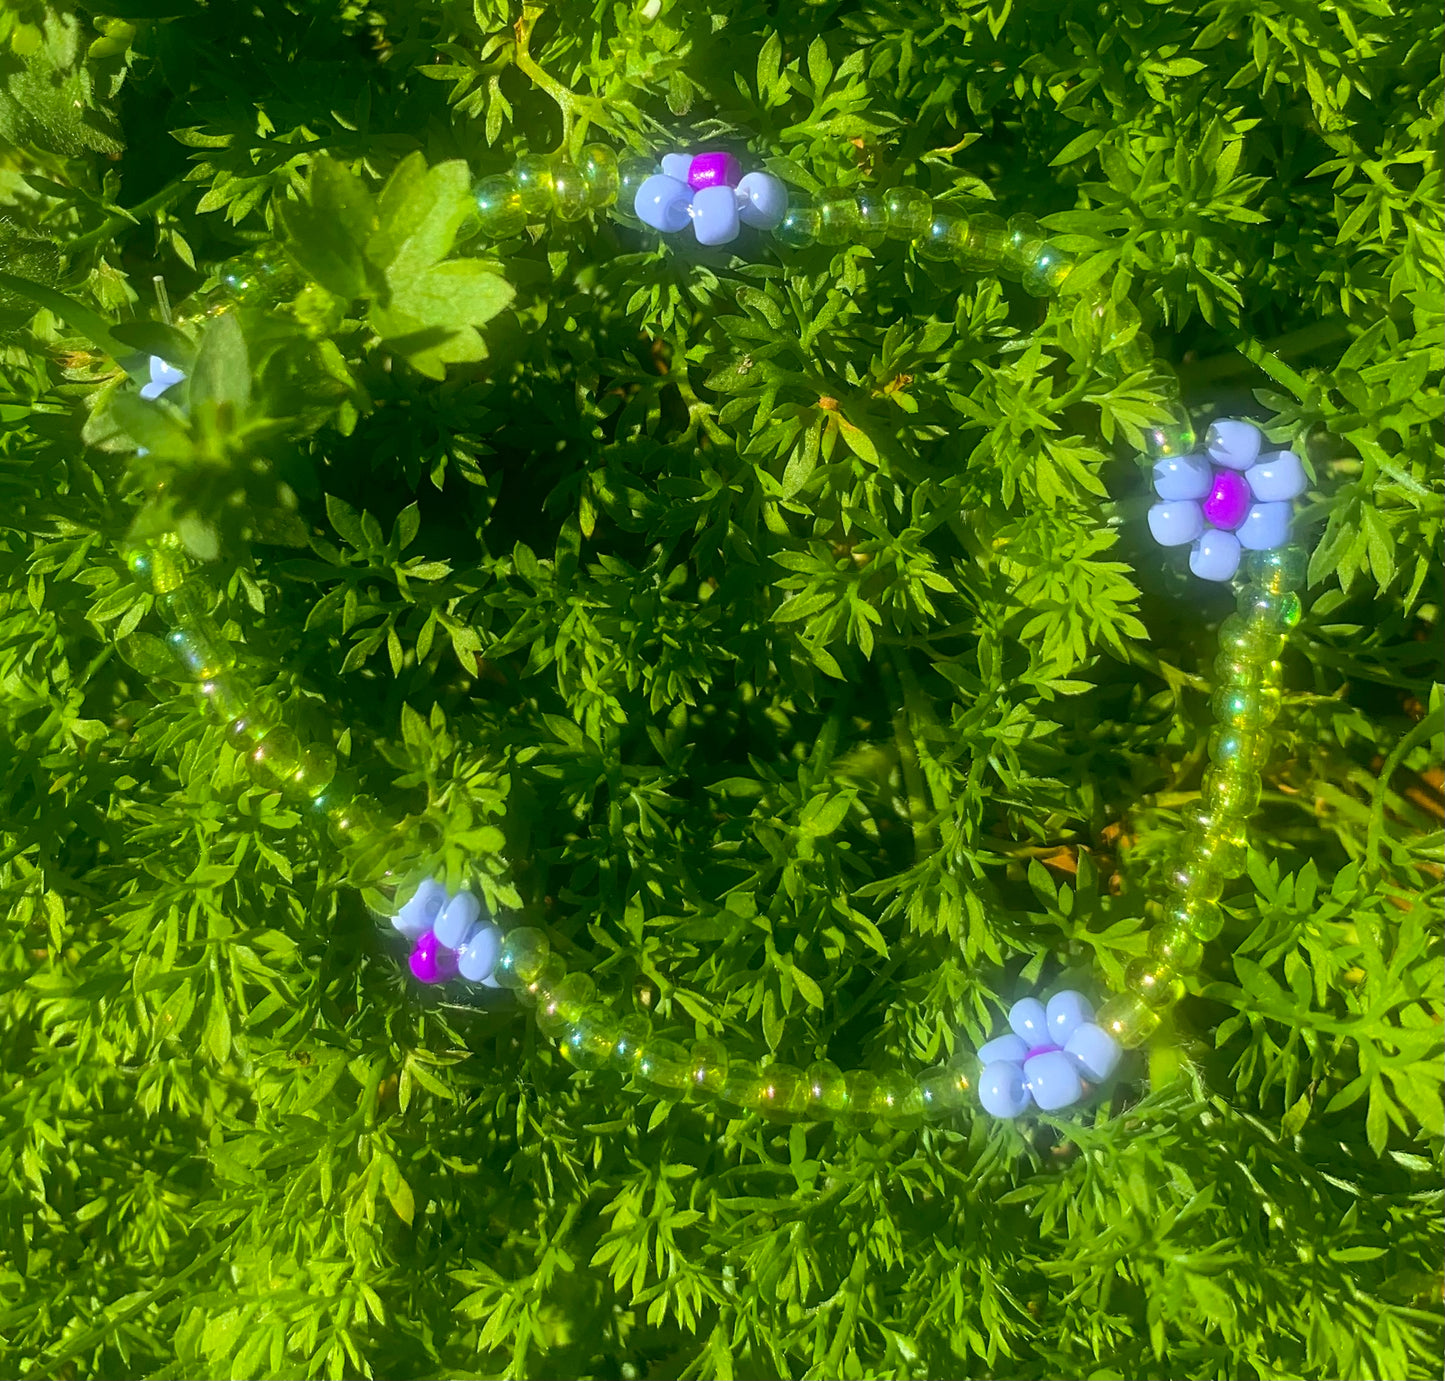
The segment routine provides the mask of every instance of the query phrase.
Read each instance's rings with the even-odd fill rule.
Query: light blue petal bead
[[[740,221],[768,231],[781,223],[787,211],[788,197],[786,186],[779,178],[767,172],[756,171],[745,174],[739,181],[737,187]]]
[[[668,233],[674,233],[685,228],[690,220],[689,209],[693,193],[687,182],[662,174],[655,174],[644,181],[638,189],[634,199],[634,212],[638,219],[655,229]]]
[[[1023,1076],[1032,1095],[1039,1108],[1046,1112],[1065,1107],[1077,1101],[1083,1092],[1080,1074],[1074,1061],[1061,1049],[1036,1056],[1023,1065]]]
[[[434,925],[433,929],[440,943],[450,949],[459,949],[468,942],[481,914],[481,904],[475,896],[467,891],[461,891],[451,898],[443,908]]]
[[[1011,1062],[1021,1065],[1029,1048],[1028,1044],[1017,1035],[1011,1033],[986,1042],[978,1051],[978,1058],[984,1066],[999,1062]]]
[[[739,233],[739,213],[733,187],[714,186],[700,189],[692,193],[692,212],[694,228],[698,242],[705,245],[718,245],[731,242]]]
[[[688,185],[688,177],[692,161],[692,155],[684,153],[668,153],[661,158],[660,163],[663,174]]]
[[[1122,1049],[1114,1037],[1097,1025],[1089,1022],[1076,1028],[1065,1044],[1064,1051],[1075,1063],[1084,1077],[1098,1084],[1110,1076],[1121,1058]]]
[[[428,878],[422,882],[413,896],[392,919],[393,928],[409,939],[414,940],[431,928],[447,898],[446,889],[434,879]]]
[[[1019,1065],[1013,1062],[1001,1061],[986,1066],[980,1075],[979,1086],[980,1103],[987,1112],[997,1118],[1013,1118],[1025,1111],[1030,1105],[1032,1098]]]
[[[1030,1046],[1048,1042],[1046,1009],[1038,999],[1030,997],[1015,1002],[1009,1011],[1008,1020],[1012,1031]]]
[[[1195,541],[1204,530],[1204,518],[1199,504],[1188,499],[1154,504],[1148,512],[1148,521],[1151,533],[1160,545],[1168,547],[1182,545]]]
[[[1066,990],[1058,993],[1049,999],[1046,1009],[1048,1040],[1062,1047],[1076,1029],[1093,1018],[1093,1009],[1086,999],[1076,991]]]
[[[1212,486],[1212,468],[1205,455],[1194,454],[1174,457],[1167,457],[1155,462],[1153,469],[1153,482],[1156,493],[1161,500],[1199,500],[1207,496]]]
[[[457,956],[458,970],[462,977],[473,982],[485,982],[492,975],[500,949],[501,933],[494,927],[487,925],[477,930],[460,949]]]
[[[185,380],[186,375],[178,368],[171,365],[157,356],[150,356],[149,361],[150,381],[140,389],[140,397],[147,399],[153,399],[159,396],[169,388]]]
[[[1206,434],[1206,449],[1209,456],[1215,463],[1233,469],[1243,471],[1253,464],[1258,456],[1263,438],[1259,429],[1250,422],[1231,419],[1219,419],[1210,425]]]
[[[1290,501],[1302,494],[1307,486],[1307,480],[1300,458],[1290,450],[1262,455],[1246,473],[1245,477],[1255,498],[1262,502]]]
[[[1199,578],[1217,582],[1223,582],[1232,579],[1238,568],[1242,555],[1239,539],[1232,533],[1222,530],[1210,529],[1194,545],[1189,558],[1190,569]]]
[[[1241,547],[1250,550],[1267,550],[1283,545],[1288,538],[1293,506],[1287,502],[1262,502],[1252,505],[1235,534]]]

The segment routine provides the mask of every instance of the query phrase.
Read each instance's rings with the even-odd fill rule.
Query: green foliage
[[[1,948],[0,1373],[28,1377],[1426,1377],[1441,1347],[1441,347],[1440,16],[1406,3],[1059,6],[866,0],[842,8],[500,3],[42,5],[0,10],[0,885],[8,923]],[[1230,606],[1149,543],[1136,445],[1172,397],[1158,350],[1198,415],[1253,415],[1310,467],[1311,594],[1285,655],[1285,709],[1248,866],[1186,1000],[1103,1102],[1015,1127],[968,1115],[934,1128],[782,1126],[674,1105],[568,1066],[519,1014],[417,996],[366,910],[385,871],[465,872],[613,995],[745,1057],[920,1068],[990,1035],[1009,1000],[1038,983],[1116,984],[1143,947],[1180,819],[1199,795],[1215,628]],[[947,205],[1033,212],[1080,265],[1049,304],[889,246],[730,253],[667,245],[596,215],[489,246],[468,217],[472,179],[599,138],[634,152],[732,138],[797,187],[911,182]],[[251,780],[167,661],[152,603],[120,560],[125,542],[167,531],[201,561],[244,669],[404,823],[339,853]],[[153,354],[189,376],[153,402],[136,396]],[[185,308],[166,327],[151,281]]]

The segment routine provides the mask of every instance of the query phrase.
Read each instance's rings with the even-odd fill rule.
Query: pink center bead
[[[1244,476],[1237,471],[1215,469],[1212,489],[1203,502],[1202,507],[1204,518],[1217,529],[1232,530],[1240,526],[1248,512],[1252,501],[1251,490]]]
[[[695,155],[692,159],[688,173],[688,183],[694,191],[717,186],[735,186],[741,177],[741,164],[733,154],[726,152],[712,152]]]
[[[1060,1050],[1060,1046],[1050,1043],[1045,1043],[1030,1048],[1027,1052],[1025,1058],[1025,1062],[1039,1055],[1050,1053]]]
[[[414,976],[422,983],[435,984],[454,976],[457,970],[457,961],[455,952],[441,944],[432,930],[428,930],[419,937],[409,960],[409,965]]]

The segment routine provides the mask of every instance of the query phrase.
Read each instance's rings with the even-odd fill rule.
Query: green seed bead
[[[186,582],[187,562],[179,548],[154,542],[130,549],[125,554],[126,565],[133,577],[144,589],[157,596],[167,595],[179,589]]]
[[[1204,943],[1186,924],[1174,923],[1158,927],[1149,935],[1148,952],[1152,960],[1169,966],[1177,974],[1193,972],[1200,966],[1204,952]]]
[[[303,748],[296,735],[285,724],[278,724],[264,734],[245,760],[248,773],[258,785],[275,790],[282,789],[300,766]]]
[[[1237,877],[1244,873],[1247,851],[1243,837],[1236,831],[1224,826],[1201,828],[1196,825],[1186,830],[1181,839],[1181,855],[1186,860],[1197,860],[1200,865],[1212,867],[1225,880]]]
[[[384,828],[386,820],[380,804],[373,796],[360,794],[337,803],[334,809],[327,812],[327,831],[333,842],[339,847],[345,848]]]
[[[650,1018],[640,1013],[634,1013],[623,1018],[618,1025],[618,1034],[612,1053],[612,1062],[629,1073],[635,1068],[644,1047],[651,1038],[652,1026]]]
[[[1151,1008],[1137,992],[1130,991],[1115,996],[1106,1001],[1095,1016],[1095,1022],[1111,1035],[1124,1048],[1131,1049],[1143,1044],[1160,1023],[1159,1013]]]
[[[184,627],[172,628],[165,640],[181,664],[189,674],[201,681],[208,681],[224,675],[235,666],[235,657],[231,646],[221,634],[212,620],[205,618]]]
[[[1041,253],[1045,243],[1045,234],[1034,218],[1026,214],[1011,216],[1007,222],[1005,251],[1001,269],[1011,277],[1020,277]]]
[[[335,752],[328,746],[321,744],[310,744],[303,747],[297,767],[284,785],[286,789],[299,796],[310,798],[322,793],[330,783],[337,769],[337,758]]]
[[[534,927],[518,927],[507,932],[502,940],[494,973],[495,978],[503,987],[516,991],[523,989],[537,977],[550,954],[550,945],[544,933]]]
[[[1132,963],[1126,972],[1126,981],[1130,989],[1141,997],[1148,1007],[1158,1010],[1176,1003],[1183,995],[1184,985],[1182,980],[1171,966],[1156,959],[1146,959]]]
[[[1303,589],[1307,581],[1309,553],[1297,545],[1288,545],[1271,550],[1250,552],[1246,554],[1245,570],[1249,580],[1275,593]]]
[[[821,219],[820,208],[805,197],[790,191],[788,208],[782,220],[773,230],[774,237],[781,243],[792,248],[808,248],[818,242]]]
[[[1207,944],[1216,939],[1223,927],[1224,917],[1222,910],[1215,901],[1185,896],[1173,901],[1166,906],[1163,927],[1165,933],[1180,925],[1195,935],[1202,943]]]
[[[1167,417],[1143,431],[1144,454],[1151,461],[1182,456],[1191,453],[1196,449],[1197,437],[1193,424],[1186,409],[1175,403],[1166,409]]]
[[[1000,269],[1008,249],[1008,233],[1006,223],[997,215],[986,213],[969,214],[965,219],[962,232],[954,257],[961,267],[972,273],[995,272]]]
[[[823,195],[818,202],[819,221],[817,231],[817,242],[831,247],[863,241],[864,227],[859,200],[849,191],[833,189]],[[877,203],[870,203],[870,209],[874,209]]]
[[[620,1034],[620,1024],[607,1005],[594,1002],[585,1007],[567,1026],[562,1035],[560,1049],[570,1063],[582,1070],[596,1070],[607,1066],[612,1058]]]
[[[1214,729],[1209,737],[1207,749],[1210,761],[1222,767],[1238,766],[1256,771],[1268,757],[1269,744],[1263,733],[1220,726]]]
[[[578,220],[587,214],[590,199],[588,187],[580,170],[568,161],[559,160],[552,166],[554,211],[559,220],[570,222]]]
[[[963,1065],[944,1065],[925,1072],[917,1078],[924,1117],[939,1118],[963,1107],[969,1102],[971,1085]]]
[[[1274,660],[1282,649],[1285,635],[1281,630],[1251,619],[1245,615],[1235,613],[1227,617],[1221,625],[1219,637],[1220,655],[1229,655],[1235,659],[1246,659],[1258,662]]]
[[[199,688],[212,714],[224,722],[229,723],[244,712],[248,698],[242,686],[229,675],[222,674],[201,682]]]
[[[729,1071],[720,1094],[721,1101],[744,1111],[752,1111],[756,1109],[763,1082],[756,1065],[752,1062],[732,1060],[729,1065]]]
[[[529,219],[536,219],[552,210],[554,197],[552,159],[541,155],[528,155],[519,159],[512,172],[512,178],[518,194],[520,206]]]
[[[1225,768],[1214,767],[1205,772],[1201,797],[1203,808],[1214,814],[1241,820],[1248,818],[1258,807],[1262,792],[1262,784],[1259,772],[1243,768]]]
[[[473,201],[479,217],[481,235],[494,241],[506,240],[520,234],[527,224],[528,217],[517,185],[509,176],[493,175],[480,180],[473,189]]]
[[[643,224],[635,215],[635,199],[638,190],[647,179],[660,171],[660,165],[654,160],[629,155],[620,160],[618,165],[616,194],[612,206],[612,218],[635,228]]]
[[[846,1087],[844,1075],[837,1065],[829,1061],[823,1060],[814,1063],[808,1067],[804,1074],[807,1097],[806,1107],[809,1114],[819,1118],[835,1117],[846,1107]]]
[[[920,257],[937,262],[959,261],[967,242],[968,224],[965,219],[949,212],[935,209],[933,217],[924,233],[915,242],[916,251]]]
[[[845,1073],[845,1114],[850,1118],[869,1120],[873,1117],[878,1091],[878,1079],[870,1070],[856,1070]]]
[[[888,215],[883,197],[873,190],[856,192],[853,197],[857,216],[856,242],[872,248],[882,245],[887,235]]]
[[[1042,249],[1022,274],[1021,281],[1026,292],[1035,297],[1045,298],[1057,295],[1075,266],[1073,259],[1045,243]]]
[[[1237,605],[1238,613],[1252,624],[1260,624],[1277,630],[1289,630],[1298,624],[1302,612],[1300,598],[1294,591],[1273,592],[1263,585],[1251,584],[1240,589]]]
[[[567,1030],[596,999],[596,984],[587,973],[572,972],[566,974],[544,994],[539,993],[536,1011],[536,1018],[539,1029],[546,1035],[553,1038],[562,1038]]]
[[[874,1096],[876,1113],[882,1119],[897,1120],[920,1115],[923,1111],[923,1097],[917,1081],[899,1072],[884,1072],[878,1076],[877,1088]]]
[[[618,158],[612,149],[605,145],[594,143],[582,148],[578,166],[586,189],[587,203],[590,208],[599,208],[611,205],[617,200],[620,179]]]
[[[1214,865],[1211,859],[1195,855],[1188,855],[1177,864],[1168,876],[1168,885],[1175,891],[1195,900],[1218,900],[1228,879],[1223,870]]]
[[[653,1036],[643,1045],[635,1068],[638,1076],[658,1088],[681,1093],[690,1086],[690,1059],[688,1051],[678,1043],[669,1039]]]
[[[556,953],[550,953],[542,962],[540,967],[529,982],[516,989],[518,1000],[526,1006],[537,1006],[548,1002],[553,992],[566,980],[567,972],[564,961]]]
[[[359,791],[359,783],[351,772],[337,772],[325,788],[310,799],[303,813],[308,824],[314,829],[324,829],[330,816],[345,809],[356,799]]]
[[[1212,666],[1213,675],[1217,685],[1254,689],[1267,684],[1267,665],[1251,658],[1238,656],[1225,650],[1214,659]]]
[[[808,1088],[801,1071],[790,1065],[775,1063],[760,1071],[760,1085],[757,1096],[756,1111],[765,1116],[784,1117],[794,1116],[805,1111],[808,1099]]]
[[[904,241],[913,240],[924,234],[932,220],[933,208],[931,197],[919,189],[911,187],[894,187],[884,192],[882,196],[887,238]]]
[[[1253,689],[1227,684],[1215,692],[1211,699],[1211,711],[1220,727],[1258,734],[1277,717],[1280,706],[1280,695],[1276,689],[1263,687]]]
[[[714,1097],[720,1095],[728,1075],[729,1059],[727,1049],[716,1039],[704,1038],[693,1042],[690,1051],[689,1075],[691,1087],[703,1094]]]

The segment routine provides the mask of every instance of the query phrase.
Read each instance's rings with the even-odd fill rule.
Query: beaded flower
[[[1166,457],[1154,463],[1153,482],[1159,501],[1148,512],[1151,533],[1162,546],[1192,544],[1189,561],[1193,574],[1216,583],[1231,580],[1239,567],[1243,550],[1265,551],[1284,545],[1288,537],[1293,500],[1305,491],[1306,479],[1300,459],[1292,451],[1261,452],[1263,433],[1251,422],[1220,418],[1207,429],[1205,453]]]
[[[437,984],[459,975],[466,980],[492,987],[500,986],[493,976],[503,936],[478,898],[465,889],[453,894],[433,879],[426,879],[391,921],[394,928],[414,944],[408,963],[413,974],[421,983]]]
[[[1071,1105],[1084,1094],[1084,1080],[1101,1083],[1116,1067],[1122,1051],[1114,1037],[1093,1022],[1093,1009],[1080,993],[1065,989],[1049,999],[1047,1007],[1034,997],[1023,998],[1011,1007],[1008,1018],[1012,1033],[988,1041],[977,1053],[983,1065],[979,1081],[979,1097],[985,1111],[998,1118],[1015,1118],[1034,1104],[1047,1113]]]
[[[693,155],[672,152],[661,159],[662,172],[649,177],[637,188],[633,210],[640,221],[667,234],[683,230],[691,222],[699,244],[714,245],[729,243],[738,236],[741,223],[769,230],[781,223],[788,210],[786,186],[774,175],[756,170],[743,175],[738,159],[729,152],[706,152]]]

